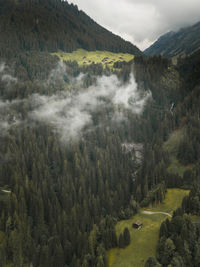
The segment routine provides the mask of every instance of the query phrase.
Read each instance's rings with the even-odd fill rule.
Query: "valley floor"
[[[125,229],[123,228],[128,227],[131,237],[131,244],[124,249],[115,248],[108,251],[108,259],[109,267],[143,267],[147,259],[151,256],[155,255],[156,250],[156,246],[158,239],[160,226],[163,220],[171,217],[168,215],[172,215],[174,210],[176,210],[181,204],[182,200],[185,195],[189,194],[189,190],[175,189],[168,189],[166,195],[164,202],[158,205],[151,207],[141,209],[138,214],[137,214],[130,219],[121,221],[117,223],[116,228],[118,238],[120,234]],[[136,221],[140,221],[143,223],[143,227],[138,230],[133,228],[132,225]]]

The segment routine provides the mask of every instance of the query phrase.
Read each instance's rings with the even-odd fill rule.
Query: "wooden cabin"
[[[132,226],[133,228],[138,229],[142,228],[143,225],[141,221],[137,221],[133,223]]]

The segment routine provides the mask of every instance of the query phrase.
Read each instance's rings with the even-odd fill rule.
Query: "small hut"
[[[133,228],[138,229],[142,228],[143,225],[141,221],[137,221],[133,223],[132,226]]]

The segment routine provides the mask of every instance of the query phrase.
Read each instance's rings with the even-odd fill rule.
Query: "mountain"
[[[28,0],[12,0],[4,1],[0,0],[0,5],[0,56],[11,55],[15,55],[17,52],[26,50],[27,51],[33,50],[40,51],[54,51],[61,50],[70,52],[79,48],[83,48],[89,50],[105,50],[115,52],[125,52],[133,54],[141,54],[141,51],[135,46],[129,42],[114,34],[99,25],[82,11],[78,10],[78,7],[65,1],[57,0],[38,0],[34,1]]]
[[[185,28],[182,29],[177,32],[169,32],[163,35],[152,45],[143,52],[147,55],[156,55],[161,54],[162,56],[172,58],[170,57],[190,55],[192,54],[199,49],[200,49],[200,22],[198,22],[198,23],[192,26]]]
[[[130,52],[137,54],[142,53],[131,44],[112,34],[97,24],[75,6],[63,1],[49,0],[0,0],[0,171],[0,267],[98,267],[129,266],[120,258],[115,265],[116,258],[107,251],[115,247],[120,257],[124,254],[131,262],[130,266],[141,266],[156,249],[156,240],[159,235],[156,257],[151,257],[144,267],[167,266],[200,266],[200,224],[198,223],[200,214],[200,119],[199,103],[200,99],[200,50],[185,58],[181,58],[175,67],[170,59],[159,56],[149,57],[142,54],[134,57],[134,69],[131,61],[127,63],[123,61],[117,62],[118,70],[105,64],[109,55],[104,57],[102,63],[92,62],[91,56],[91,64],[79,64],[74,60],[67,60],[59,50],[70,51],[80,48]],[[162,224],[159,232],[158,227],[168,211],[172,216],[172,208],[168,209],[165,201],[163,206],[165,214],[144,214],[138,212],[140,207],[158,206],[159,212],[168,187],[176,192],[183,188],[193,188],[188,198],[184,198],[182,207],[175,212],[172,218]],[[143,229],[136,231],[132,226],[140,217]],[[180,205],[180,195],[174,195],[174,201],[170,196],[170,203]],[[142,249],[132,249],[131,244],[135,246],[137,237]],[[80,53],[78,59],[90,61]],[[96,58],[103,52],[96,51]],[[119,53],[116,58],[124,60]],[[137,256],[139,264],[134,264]],[[143,250],[146,245],[148,254]],[[147,234],[151,232],[152,238]]]

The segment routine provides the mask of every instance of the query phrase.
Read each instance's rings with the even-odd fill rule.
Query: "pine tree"
[[[122,233],[121,233],[119,237],[119,243],[118,241],[119,247],[120,248],[124,248],[125,247],[124,242],[124,237]]]
[[[126,227],[124,230],[123,234],[124,240],[124,245],[125,247],[129,245],[131,240],[130,239],[130,233],[128,228]]]
[[[99,256],[98,259],[97,267],[105,267],[105,264],[102,256]]]
[[[145,267],[161,267],[161,263],[160,265],[159,263],[156,259],[155,257],[150,257],[147,261],[145,265]]]

